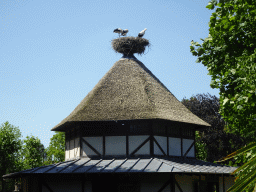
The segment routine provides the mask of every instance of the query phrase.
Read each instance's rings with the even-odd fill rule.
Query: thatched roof
[[[60,130],[66,126],[64,125],[72,122],[91,121],[133,120],[142,119],[162,119],[181,122],[194,124],[204,126],[211,126],[192,113],[179,101],[175,97],[152,73],[151,71],[147,69],[143,63],[139,61],[133,56],[128,58],[123,57],[113,65],[111,69],[107,72],[97,84],[73,111],[73,112],[52,129],[52,131]]]

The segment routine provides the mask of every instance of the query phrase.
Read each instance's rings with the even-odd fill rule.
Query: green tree
[[[206,66],[212,78],[211,87],[220,89],[220,110],[219,112],[228,124],[229,131],[242,136],[249,142],[255,141],[256,136],[255,127],[256,109],[255,105],[256,101],[256,67],[255,63],[256,59],[256,47],[255,43],[256,37],[256,1],[252,0],[237,0],[221,1],[217,4],[217,0],[213,0],[208,3],[207,8],[212,10],[216,6],[220,7],[211,15],[209,25],[209,35],[206,39],[201,39],[204,43],[192,42],[190,48],[193,55],[198,57],[197,62],[202,62],[203,65]],[[248,161],[244,167],[247,171],[238,172],[235,184],[232,189],[235,191],[242,191],[245,189],[252,192],[255,186],[256,172],[255,164],[251,164],[255,155],[255,148],[251,147],[249,153],[245,148],[239,152],[232,154],[236,155],[248,152]],[[194,46],[198,47],[196,50]]]
[[[0,128],[0,172],[2,187],[2,191],[8,190],[13,190],[14,182],[10,182],[8,186],[6,184],[2,177],[3,175],[15,172],[21,171],[23,168],[23,166],[20,160],[20,151],[22,148],[22,140],[20,139],[21,135],[19,128],[12,125],[7,121],[1,125]]]
[[[27,169],[38,167],[42,166],[43,164],[44,151],[45,151],[44,147],[40,140],[36,137],[32,136],[27,136],[25,140],[24,141],[25,145],[24,143],[22,154],[23,156],[24,168]]]
[[[213,96],[208,93],[208,95],[204,94],[198,94],[190,98],[189,100],[184,98],[181,102],[184,105],[194,114],[203,120],[211,125],[209,128],[199,132],[198,130],[196,133],[196,147],[197,153],[196,155],[197,159],[204,160],[210,162],[214,162],[226,156],[230,153],[242,147],[244,144],[243,138],[237,135],[230,133],[226,133],[224,129],[225,129],[226,123],[218,112],[220,107],[219,98]],[[236,160],[232,159],[234,165]]]
[[[59,162],[63,162],[65,159],[65,133],[63,132],[55,132],[55,136],[54,134],[50,140],[50,143],[46,150],[47,156],[47,162],[46,160],[45,165],[47,165]]]

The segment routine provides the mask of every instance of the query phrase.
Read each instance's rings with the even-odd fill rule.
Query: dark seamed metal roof
[[[58,163],[46,166],[39,167],[5,175],[2,177],[6,179],[19,176],[19,175],[34,174],[65,174],[90,173],[120,173],[143,172],[157,172],[162,173],[162,172],[185,173],[190,173],[213,174],[229,174],[236,170],[238,167],[233,167],[215,164],[195,159],[171,158],[162,158],[150,157],[148,158],[141,158],[105,159],[99,159],[81,158],[73,160]]]

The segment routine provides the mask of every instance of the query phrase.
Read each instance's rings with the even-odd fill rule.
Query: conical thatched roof
[[[145,66],[142,62],[138,61],[134,56],[128,58],[123,57],[113,65],[111,69],[106,73],[98,83],[88,94],[74,110],[74,111],[51,130],[54,131],[59,130],[67,124],[72,122],[91,121],[131,120],[140,119],[162,119],[187,123],[195,124],[203,126],[211,126],[192,113],[179,101],[175,97]]]

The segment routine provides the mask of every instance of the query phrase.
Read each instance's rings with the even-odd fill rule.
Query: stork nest
[[[148,40],[143,38],[135,37],[120,37],[122,38],[113,39],[111,43],[112,44],[112,48],[116,51],[115,52],[121,53],[125,55],[133,55],[134,53],[138,53],[140,56],[143,52],[144,54],[145,48],[146,46],[150,46],[150,44]]]

